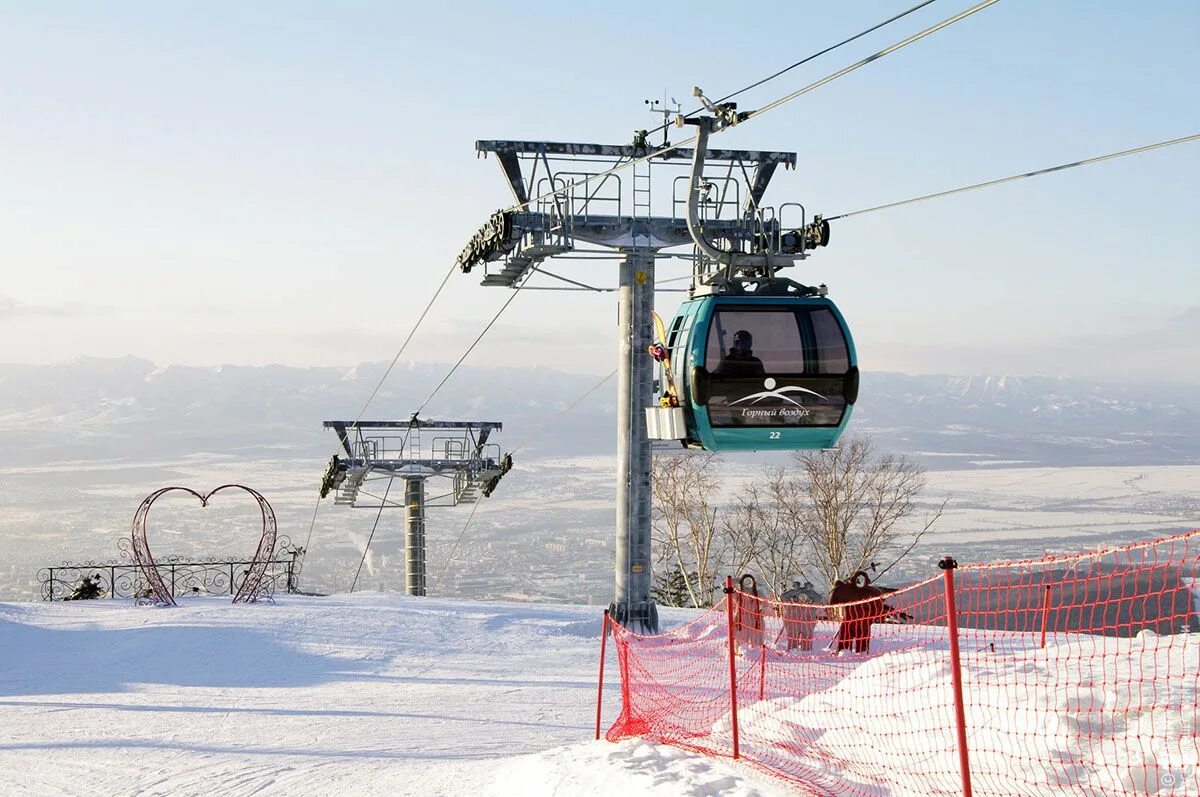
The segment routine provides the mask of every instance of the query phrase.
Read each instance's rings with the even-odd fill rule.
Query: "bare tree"
[[[683,597],[694,607],[712,606],[721,573],[755,573],[764,591],[781,591],[791,578],[800,577],[829,586],[859,570],[874,569],[877,576],[887,572],[916,546],[942,514],[945,502],[920,518],[918,498],[926,483],[925,471],[909,458],[890,454],[877,457],[869,438],[846,440],[839,449],[795,453],[793,469],[769,469],[722,503],[716,471],[721,460],[711,452],[656,457],[652,476],[654,541],[660,594]]]
[[[771,468],[762,484],[749,483],[736,495],[722,517],[722,531],[730,543],[729,561],[735,573],[752,572],[758,577],[761,590],[779,593],[788,588],[788,580],[807,571],[808,544],[803,528],[794,521],[789,481],[784,471]]]
[[[892,454],[877,456],[869,439],[861,437],[846,441],[837,449],[797,453],[794,458],[800,473],[780,480],[777,499],[785,504],[784,513],[802,532],[807,544],[809,564],[827,585],[870,567],[879,575],[887,572],[914,548],[945,510],[945,500],[924,518],[918,518],[917,500],[926,483],[925,470],[909,458]]]
[[[717,521],[717,478],[713,475],[718,459],[715,453],[683,454],[655,457],[651,481],[654,507],[653,525],[656,562],[660,567],[676,570],[682,579],[692,605],[698,608],[712,605],[720,569],[728,547]]]

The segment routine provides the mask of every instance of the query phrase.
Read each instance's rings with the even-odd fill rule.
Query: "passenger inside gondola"
[[[753,355],[753,336],[748,330],[742,329],[735,332],[732,345],[729,351],[722,359],[717,372],[722,377],[757,377],[766,374],[762,361],[757,357]]]

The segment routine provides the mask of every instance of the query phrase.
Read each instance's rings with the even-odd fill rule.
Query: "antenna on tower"
[[[681,104],[673,97],[668,98],[668,93],[664,90],[663,99],[645,99],[644,103],[650,112],[661,115],[663,120],[661,127],[663,134],[662,147],[669,147],[668,132],[673,120],[681,111]],[[648,131],[641,130],[634,136],[644,147]]]

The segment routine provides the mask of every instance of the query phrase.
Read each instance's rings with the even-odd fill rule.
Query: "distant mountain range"
[[[176,457],[198,452],[284,453],[323,456],[333,451],[334,435],[321,429],[323,420],[355,418],[384,371],[385,363],[364,363],[352,368],[267,366],[161,367],[141,358],[83,359],[60,365],[0,365],[0,464],[8,466],[74,459]],[[1200,401],[1192,388],[1141,383],[1119,386],[1039,376],[920,376],[868,371],[851,429],[872,433],[880,447],[916,455],[930,467],[972,467],[1003,464],[1073,465],[1186,464],[1200,462]],[[614,449],[615,383],[611,380],[564,417],[558,413],[600,380],[599,376],[565,374],[542,366],[522,368],[462,366],[426,410],[425,417],[503,421],[505,447],[526,446],[529,454],[606,454]],[[399,363],[365,417],[406,419],[449,370],[443,364]]]
[[[1200,391],[1193,387],[1138,382],[1118,385],[1043,376],[915,376],[891,373],[865,374],[859,403],[861,428],[872,432],[890,449],[922,454],[928,465],[933,458],[982,465],[1009,460],[1023,464],[1066,465],[1193,464],[1200,461]]]

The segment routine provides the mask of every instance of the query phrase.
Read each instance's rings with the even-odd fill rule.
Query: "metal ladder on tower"
[[[417,416],[414,412],[410,419],[410,425],[403,440],[401,450],[399,456],[409,459],[419,459],[422,452],[420,426],[417,422]]]
[[[633,242],[635,246],[648,246],[650,242],[648,219],[651,215],[652,204],[651,181],[651,162],[648,160],[639,162],[634,161],[632,173],[632,191],[634,223]],[[640,226],[639,221],[643,222]]]

